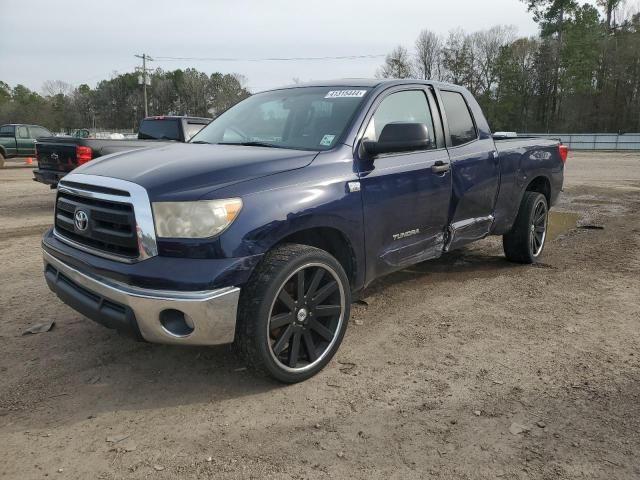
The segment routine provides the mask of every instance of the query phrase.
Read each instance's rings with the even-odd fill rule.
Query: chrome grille
[[[149,258],[157,255],[157,245],[151,205],[146,190],[138,184],[114,178],[92,175],[71,173],[59,182],[56,204],[54,226],[54,235],[61,241],[81,250],[114,260],[131,263]]]
[[[62,190],[58,195],[56,206],[55,225],[59,234],[80,244],[113,254],[131,258],[135,258],[139,255],[136,232],[134,211],[131,204],[94,199],[72,194]],[[88,217],[88,224],[86,230],[82,231],[75,225],[74,216],[79,210],[85,212]]]

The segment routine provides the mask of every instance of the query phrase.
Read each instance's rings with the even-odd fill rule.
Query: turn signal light
[[[76,159],[79,165],[84,164],[92,160],[93,153],[91,148],[86,146],[76,146]]]
[[[565,145],[560,144],[558,148],[559,148],[559,151],[560,157],[563,163],[565,163],[567,159],[569,150],[569,148]]]

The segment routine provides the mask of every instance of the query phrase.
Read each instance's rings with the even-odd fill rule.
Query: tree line
[[[498,26],[486,30],[469,33],[457,28],[444,37],[424,29],[415,41],[412,51],[400,45],[389,54],[376,74],[380,77],[433,79],[463,85],[474,94],[483,108],[494,131],[545,132],[640,132],[640,13],[625,13],[622,0],[598,0],[597,7],[587,4],[579,5],[575,0],[525,0],[529,10],[540,27],[539,35],[527,38],[518,37],[514,27]]]
[[[144,114],[143,92],[138,73],[124,73],[99,82],[94,89],[85,84],[75,87],[63,81],[48,81],[44,83],[41,94],[19,84],[12,88],[0,80],[0,123],[30,123],[42,125],[54,131],[70,131],[78,128],[115,129],[131,129],[135,131]],[[148,88],[149,115],[185,114],[204,117],[213,117],[251,94],[245,86],[246,80],[241,75],[216,73],[209,75],[192,68],[166,71],[158,69],[149,74],[151,84]]]

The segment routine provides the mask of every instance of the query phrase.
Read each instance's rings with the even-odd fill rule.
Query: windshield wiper
[[[198,141],[192,141],[188,143],[197,144],[209,144],[211,143],[206,141],[200,140],[196,140]]]
[[[247,141],[245,142],[219,142],[216,144],[223,145],[229,145],[252,146],[265,147],[274,148],[284,148],[278,145],[266,142],[256,141]]]

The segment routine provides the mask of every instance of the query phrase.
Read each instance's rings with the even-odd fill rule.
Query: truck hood
[[[310,163],[319,152],[263,147],[232,145],[185,144],[174,144],[166,146],[118,153],[106,156],[90,162],[75,170],[74,173],[78,173],[111,177],[133,182],[142,186],[146,189],[152,201],[167,200],[193,200],[201,198],[210,192],[235,183],[304,167]]]

